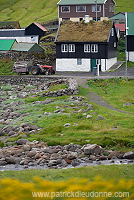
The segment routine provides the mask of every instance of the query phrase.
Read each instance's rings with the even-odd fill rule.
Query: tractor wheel
[[[46,75],[50,75],[51,74],[50,70],[47,70],[46,73]]]
[[[55,70],[52,70],[54,71],[50,74],[55,74]]]
[[[33,66],[31,69],[31,74],[34,75],[39,75],[40,73],[40,68],[36,66]]]

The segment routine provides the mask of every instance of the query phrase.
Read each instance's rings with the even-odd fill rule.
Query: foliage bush
[[[37,177],[33,179],[33,182],[26,183],[18,180],[8,178],[2,179],[0,181],[0,199],[3,200],[8,200],[6,199],[15,200],[29,200],[45,198],[46,199],[56,199],[60,200],[64,199],[65,200],[69,198],[72,199],[97,199],[95,198],[102,200],[111,199],[119,199],[130,200],[134,198],[133,187],[134,189],[134,182],[131,180],[119,180],[118,182],[110,181],[106,181],[99,177],[97,177],[92,181],[90,181],[86,179],[72,179],[60,182],[55,182],[47,180],[44,180],[38,177]]]

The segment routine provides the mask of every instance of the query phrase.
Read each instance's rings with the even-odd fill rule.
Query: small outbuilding
[[[10,40],[6,39],[8,40],[0,40],[0,51],[9,51],[17,44],[16,40]]]
[[[44,49],[40,46],[37,44],[35,44],[31,43],[33,44],[27,43],[17,43],[19,44],[15,45],[15,47],[11,49],[14,51],[27,52],[31,53],[36,52],[44,52]]]
[[[39,39],[44,36],[47,31],[42,25],[36,22],[31,24],[27,27],[26,27],[25,31],[25,35],[38,35],[39,37]]]

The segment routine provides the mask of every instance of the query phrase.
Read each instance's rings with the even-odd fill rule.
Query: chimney
[[[85,15],[85,23],[87,23],[91,20],[89,18],[90,16],[89,15]]]

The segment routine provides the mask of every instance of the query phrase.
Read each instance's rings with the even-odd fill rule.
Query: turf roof
[[[56,41],[57,42],[103,42],[108,40],[108,35],[109,37],[110,30],[112,27],[112,22],[110,21],[106,21],[96,22],[90,21],[90,22],[86,24],[81,22],[64,21],[61,25],[61,27],[60,27]]]

